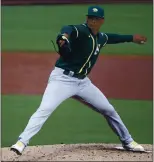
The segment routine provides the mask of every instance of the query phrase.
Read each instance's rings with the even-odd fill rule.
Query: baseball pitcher
[[[46,88],[40,105],[36,112],[32,115],[24,131],[20,134],[16,144],[12,145],[11,150],[21,155],[24,150],[29,143],[30,139],[39,132],[43,125],[56,108],[64,101],[70,97],[74,97],[78,100],[87,104],[94,110],[103,115],[106,119],[109,125],[118,137],[121,142],[124,149],[134,151],[144,151],[144,148],[139,144],[135,142],[118,114],[114,108],[109,102],[102,92],[92,83],[88,77],[88,75],[92,69],[96,62],[101,49],[108,44],[112,44],[128,42],[132,42],[142,44],[147,41],[146,37],[139,35],[121,35],[117,34],[105,33],[99,31],[104,22],[104,11],[101,7],[97,6],[92,6],[88,8],[88,13],[86,19],[86,23],[77,25],[70,25],[62,27],[60,32],[57,37],[56,42],[58,46],[60,58],[56,61],[55,66],[49,77],[49,80]]]

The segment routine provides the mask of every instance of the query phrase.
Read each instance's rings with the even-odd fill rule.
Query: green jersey
[[[88,75],[95,64],[101,49],[102,48],[107,44],[125,42],[130,42],[134,39],[132,35],[124,35],[112,34],[102,33],[100,32],[96,35],[93,34],[91,30],[88,26],[87,24],[82,24],[80,25],[72,25],[66,26],[61,29],[61,34],[67,33],[69,35],[69,39],[71,50],[70,54],[69,52],[69,57],[66,59],[61,56],[60,57],[57,61],[55,65],[57,67],[61,68],[65,70],[73,71],[76,74],[80,74],[81,76],[85,75],[84,76]]]

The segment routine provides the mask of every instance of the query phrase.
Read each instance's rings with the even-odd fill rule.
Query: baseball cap
[[[104,9],[98,6],[90,6],[88,9],[88,14],[85,16],[94,16],[95,17],[104,18]]]

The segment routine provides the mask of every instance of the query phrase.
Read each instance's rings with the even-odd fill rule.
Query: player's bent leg
[[[92,83],[87,86],[86,86],[79,92],[77,96],[74,96],[74,98],[78,100],[92,108],[94,110],[102,114],[106,119],[109,125],[112,129],[117,135],[125,148],[128,149],[133,150],[131,149],[141,150],[142,152],[143,148],[141,145],[140,145],[134,142],[128,130],[122,121],[120,117],[114,108],[109,102],[102,92],[95,86]]]
[[[18,154],[21,154],[22,152],[29,142],[29,141],[33,136],[37,134],[45,122],[52,113],[60,104],[61,103],[68,98],[76,94],[77,90],[76,85],[75,87],[73,83],[71,84],[67,84],[64,82],[58,81],[53,79],[47,86],[46,90],[45,91],[40,105],[36,112],[32,115],[26,127],[22,133],[20,134],[18,142],[10,148]],[[65,92],[66,93],[61,93],[61,92]]]

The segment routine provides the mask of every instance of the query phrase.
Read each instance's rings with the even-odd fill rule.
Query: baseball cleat
[[[140,152],[144,152],[145,150],[141,145],[134,141],[133,141],[127,145],[123,145],[123,147],[125,150],[132,151]]]
[[[13,151],[18,155],[22,155],[22,153],[24,150],[26,146],[20,141],[17,141],[17,143],[11,146],[10,150]]]

